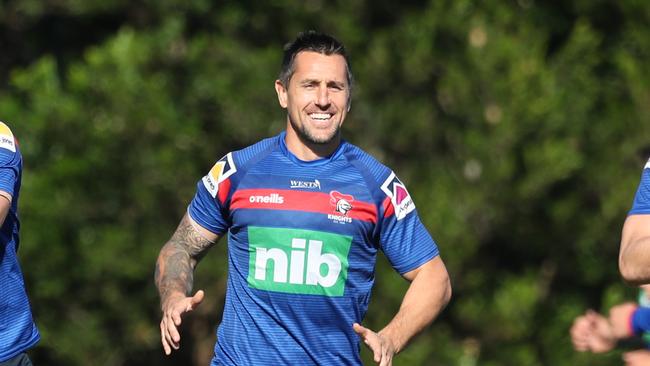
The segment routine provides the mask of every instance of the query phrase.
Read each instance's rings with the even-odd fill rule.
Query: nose
[[[327,108],[330,104],[329,96],[329,92],[327,86],[325,85],[321,85],[318,89],[316,105],[322,108]]]

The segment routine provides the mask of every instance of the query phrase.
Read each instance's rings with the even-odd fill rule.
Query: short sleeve
[[[0,190],[4,191],[14,196],[14,191],[17,180],[20,174],[21,166],[21,156],[15,139],[11,131],[7,125],[0,121]]]
[[[230,225],[228,220],[229,212],[226,203],[230,194],[231,181],[230,178],[237,170],[232,157],[232,153],[229,153],[218,161],[212,168],[197,184],[197,190],[193,199],[188,208],[188,214],[200,225],[206,229],[216,234],[220,235],[227,231]]]
[[[380,230],[380,242],[382,250],[395,270],[401,274],[408,272],[417,268],[439,255],[438,247],[419,218],[413,201],[404,184],[392,172],[384,182],[381,188],[385,196],[383,203],[383,217]]]
[[[629,215],[640,214],[650,214],[650,160],[646,164],[644,169],[642,173],[641,180],[636,193],[631,210],[630,209]]]

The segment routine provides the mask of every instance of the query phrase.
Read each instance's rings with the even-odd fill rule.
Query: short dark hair
[[[353,77],[350,63],[348,55],[342,43],[335,38],[329,35],[311,30],[299,33],[294,41],[285,45],[283,58],[280,73],[278,78],[286,88],[295,70],[295,58],[298,53],[305,51],[309,51],[327,55],[339,55],[343,56],[346,62],[346,76],[350,90],[353,84]]]

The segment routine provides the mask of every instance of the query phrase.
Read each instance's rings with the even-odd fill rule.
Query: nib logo
[[[248,280],[249,286],[262,290],[300,294],[308,294],[330,296],[343,296],[348,267],[348,253],[351,245],[352,237],[317,231],[276,228],[249,227],[249,271]]]

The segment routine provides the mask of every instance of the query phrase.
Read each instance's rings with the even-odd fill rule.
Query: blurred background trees
[[[439,320],[396,359],[395,365],[619,365],[620,351],[601,356],[577,354],[571,348],[567,331],[573,318],[590,306],[601,311],[620,301],[634,299],[636,290],[623,285],[616,271],[619,233],[650,150],[650,4],[644,1],[433,1],[241,1],[5,0],[0,7],[0,119],[8,123],[20,140],[25,162],[20,208],[23,223],[20,255],[42,340],[32,354],[36,365],[206,365],[211,356],[225,288],[225,244],[214,249],[199,266],[196,287],[206,289],[206,303],[185,322],[181,352],[166,360],[160,347],[158,298],[152,281],[155,256],[176,225],[193,194],[197,182],[220,156],[284,129],[284,117],[272,87],[280,65],[282,46],[302,30],[316,29],[334,34],[348,46],[357,83],[344,136],[393,168],[408,186],[421,216],[438,243],[452,277],[454,298]],[[380,257],[376,284],[366,324],[380,329],[396,311],[406,285]]]

